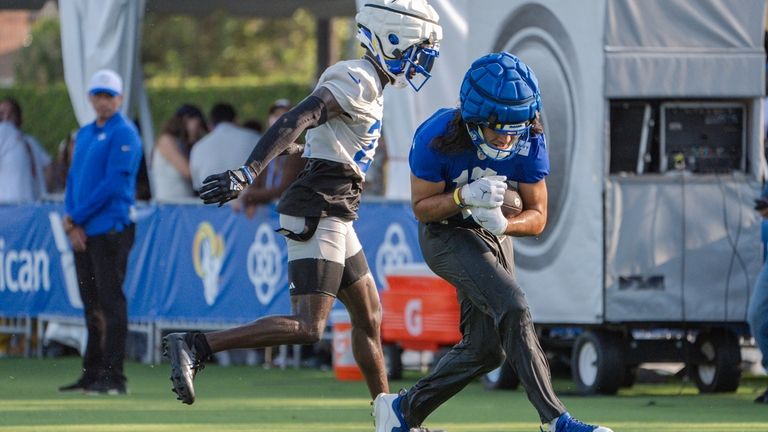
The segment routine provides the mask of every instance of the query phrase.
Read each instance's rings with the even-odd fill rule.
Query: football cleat
[[[194,380],[196,373],[204,368],[204,364],[201,360],[197,358],[193,345],[187,338],[188,333],[171,333],[163,338],[164,357],[169,358],[171,365],[171,374],[170,379],[172,383],[172,391],[177,394],[177,399],[188,405],[194,404],[195,399]]]
[[[587,424],[575,419],[567,412],[565,412],[556,419],[556,421],[553,420],[554,426],[550,424],[546,425],[548,429],[540,428],[541,432],[614,432],[610,429],[602,426]]]
[[[372,404],[374,408],[373,411],[375,430],[377,432],[446,432],[443,430],[431,430],[425,427],[409,427],[405,421],[400,409],[400,404],[402,397],[406,394],[405,390],[401,390],[398,394],[390,394],[382,393],[378,395]]]
[[[400,410],[400,403],[402,398],[406,393],[402,391],[397,394],[392,394],[382,393],[377,396],[373,402],[373,412],[375,432],[410,432],[411,428],[406,423]]]

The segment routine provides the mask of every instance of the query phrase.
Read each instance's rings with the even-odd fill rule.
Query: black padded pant
[[[439,224],[419,224],[419,241],[425,260],[432,271],[456,287],[461,311],[460,328],[463,338],[439,362],[431,373],[417,382],[404,397],[401,407],[406,420],[411,427],[419,426],[428,415],[478,377],[500,366],[504,359],[508,359],[515,370],[542,422],[547,423],[566,411],[552,389],[548,364],[535,332],[524,292],[515,280],[511,237],[502,241],[480,228],[462,228]]]

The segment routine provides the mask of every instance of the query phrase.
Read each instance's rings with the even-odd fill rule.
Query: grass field
[[[130,394],[126,396],[88,396],[80,394],[58,394],[56,388],[77,378],[80,359],[69,357],[60,359],[0,359],[0,432],[138,431],[142,432],[199,431],[305,432],[373,431],[368,395],[362,382],[336,382],[332,373],[313,370],[265,370],[259,367],[226,367],[210,366],[197,377],[198,402],[191,406],[182,405],[171,392],[167,364],[154,366],[128,362],[126,371]],[[664,384],[640,384],[613,397],[581,397],[573,395],[570,380],[558,379],[555,384],[561,398],[574,416],[583,420],[608,425],[618,432],[634,432],[643,431],[768,432],[768,406],[753,404],[752,399],[768,385],[768,379],[763,377],[744,379],[737,394],[699,395],[694,384],[677,380]],[[475,382],[444,405],[428,419],[426,426],[454,432],[538,432],[538,418],[523,391],[487,391]],[[419,376],[407,375],[406,379],[391,383],[394,390],[411,385]]]

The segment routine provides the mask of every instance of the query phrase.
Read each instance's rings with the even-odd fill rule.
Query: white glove
[[[495,235],[499,236],[504,234],[506,232],[508,223],[507,219],[503,214],[500,207],[492,208],[475,207],[471,209],[471,214],[474,220],[480,225]]]
[[[462,200],[465,205],[475,207],[496,208],[502,206],[507,185],[505,176],[490,176],[484,177],[462,186],[460,192]]]

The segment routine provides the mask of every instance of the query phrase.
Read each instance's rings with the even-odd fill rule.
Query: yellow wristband
[[[460,188],[456,188],[453,193],[453,199],[455,203],[458,207],[462,209],[466,207],[461,201],[460,196]]]

